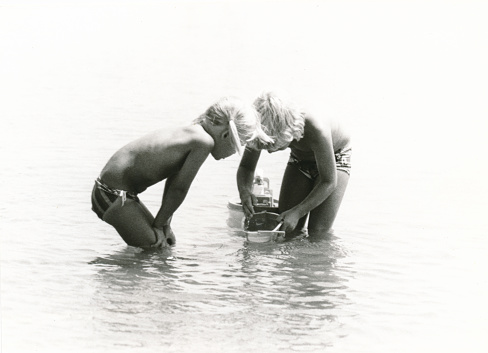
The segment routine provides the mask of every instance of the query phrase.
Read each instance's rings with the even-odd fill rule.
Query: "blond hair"
[[[279,98],[274,92],[263,92],[254,102],[254,106],[260,116],[261,123],[263,127],[264,132],[274,140],[274,146],[283,146],[288,144],[295,139],[297,141],[303,138],[305,122],[303,115],[299,109],[292,103]]]
[[[194,120],[194,123],[200,123],[207,119],[214,125],[224,125],[229,123],[231,126],[235,124],[239,139],[242,145],[252,140],[258,140],[264,143],[269,143],[273,141],[263,131],[261,127],[259,116],[251,104],[245,104],[243,101],[235,97],[229,96],[221,98],[209,107],[204,113]]]

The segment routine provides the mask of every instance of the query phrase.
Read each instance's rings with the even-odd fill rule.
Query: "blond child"
[[[163,129],[151,133],[124,146],[111,157],[96,181],[92,193],[92,210],[104,221],[113,226],[128,245],[145,248],[171,245],[175,244],[176,239],[170,224],[174,213],[184,200],[192,182],[202,164],[210,154],[217,160],[228,157],[242,150],[242,146],[247,140],[252,139],[266,143],[269,139],[261,130],[257,114],[253,108],[245,105],[238,99],[231,97],[224,97],[211,106],[189,126],[181,127],[173,130]],[[137,196],[150,186],[166,179],[161,206],[155,218]]]
[[[335,219],[348,183],[350,172],[351,143],[349,133],[340,123],[298,108],[293,104],[270,92],[265,92],[255,100],[254,105],[260,115],[263,131],[273,139],[273,143],[264,143],[257,139],[248,143],[237,172],[237,181],[240,197],[246,217],[252,217],[256,200],[252,192],[252,183],[255,169],[262,149],[266,149],[269,153],[290,148],[291,152],[284,174],[280,191],[279,208],[280,215],[277,221],[283,221],[283,229],[290,235],[302,233],[308,216],[308,231],[310,235],[328,232],[331,228]]]

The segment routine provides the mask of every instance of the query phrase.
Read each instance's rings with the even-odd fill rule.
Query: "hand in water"
[[[166,237],[166,244],[170,246],[175,245],[176,241],[176,237],[170,225],[166,225],[163,229],[164,229],[164,233]]]
[[[280,214],[280,215],[277,219],[278,223],[279,222],[283,221],[283,223],[282,230],[283,228],[286,232],[290,232],[293,231],[296,227],[300,218],[298,212],[292,210],[288,210]]]
[[[151,244],[151,248],[165,247],[166,245],[166,239],[165,232],[161,229],[157,228],[153,228],[156,236],[156,243],[152,245]]]

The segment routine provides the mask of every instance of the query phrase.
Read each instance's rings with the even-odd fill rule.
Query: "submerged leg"
[[[313,181],[308,178],[295,166],[289,164],[286,168],[284,174],[280,191],[279,202],[279,213],[289,210],[303,201],[313,188]],[[300,219],[295,230],[291,235],[297,235],[304,231],[307,216]]]
[[[332,227],[340,206],[348,184],[349,176],[346,172],[338,170],[337,173],[337,186],[330,196],[321,204],[313,210],[310,213],[308,228],[310,235],[328,232]]]
[[[104,214],[103,220],[113,226],[126,243],[131,246],[140,247],[144,248],[149,247],[156,242],[156,235],[152,227],[152,225],[154,218],[142,202],[127,198],[122,207],[122,199],[119,197]]]

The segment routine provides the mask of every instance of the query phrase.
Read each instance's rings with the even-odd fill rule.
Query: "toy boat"
[[[258,239],[257,234],[260,230],[269,231],[274,229],[278,222],[274,220],[278,216],[278,212],[279,201],[273,197],[273,192],[270,186],[270,182],[268,178],[263,176],[262,170],[258,170],[255,175],[253,183],[253,193],[256,197],[257,203],[254,207],[255,213],[254,222],[247,222],[239,199],[232,200],[228,202],[229,215],[228,222],[227,222],[230,227],[240,229],[245,231],[247,239],[254,242],[268,242],[269,240]]]

